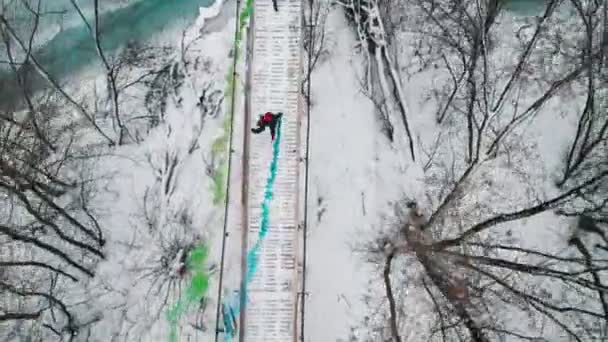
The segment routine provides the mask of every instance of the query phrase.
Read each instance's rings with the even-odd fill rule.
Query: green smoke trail
[[[230,136],[230,125],[233,114],[232,94],[236,86],[236,80],[237,76],[234,69],[231,65],[226,75],[227,85],[225,91],[225,102],[227,105],[226,112],[222,126],[222,134],[213,141],[211,151],[212,157],[219,162],[218,168],[212,177],[212,185],[211,189],[213,196],[213,204],[217,205],[224,202],[226,195],[225,190],[225,185],[227,177],[227,155],[228,144]],[[234,58],[238,63],[240,56],[240,48],[245,28],[253,11],[253,0],[247,0],[239,16],[239,27],[237,31],[233,45]]]
[[[167,313],[167,319],[170,325],[169,342],[177,342],[177,327],[179,320],[183,314],[192,308],[200,304],[200,302],[204,297],[208,289],[209,281],[209,275],[205,267],[208,256],[208,249],[204,244],[190,251],[187,261],[186,267],[192,274],[192,280],[187,290],[180,300],[172,306],[172,307]]]
[[[167,313],[167,317],[170,327],[169,342],[177,342],[177,326],[180,319],[185,313],[204,298],[208,289],[209,281],[209,275],[206,268],[206,262],[208,254],[208,248],[204,244],[191,251],[188,257],[187,270],[193,275],[191,283],[184,297],[179,300]],[[236,74],[233,66],[230,67],[226,75],[225,103],[227,103],[226,114],[222,123],[222,134],[211,143],[211,154],[214,159],[219,160],[219,164],[212,178],[211,192],[213,204],[218,205],[226,200],[226,182],[228,175],[227,155],[229,146],[228,145],[231,132],[230,128],[234,109],[231,99],[236,86]],[[240,55],[240,47],[244,30],[253,11],[253,0],[247,0],[239,16],[239,27],[236,33],[233,45],[234,60],[238,62]]]

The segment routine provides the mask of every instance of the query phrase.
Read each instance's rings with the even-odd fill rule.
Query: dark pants
[[[276,128],[279,122],[279,121],[282,117],[283,113],[281,112],[279,112],[271,122],[269,125],[272,140],[274,140],[276,132]]]
[[[271,1],[273,2],[273,6],[275,11],[278,12],[277,1],[278,0],[276,0]]]
[[[252,128],[251,130],[254,134],[258,134],[264,131],[267,125],[269,127],[271,135],[273,141],[276,133],[276,129],[277,121],[275,121],[268,124],[264,124],[255,128]]]
[[[255,128],[252,128],[251,130],[254,134],[258,134],[264,131],[266,126],[267,125],[262,125]]]

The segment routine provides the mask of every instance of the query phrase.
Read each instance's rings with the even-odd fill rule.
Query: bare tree
[[[145,159],[153,180],[141,195],[138,211],[129,229],[130,239],[118,242],[117,253],[131,262],[127,265],[121,264],[119,259],[114,261],[120,270],[112,274],[105,274],[96,280],[94,291],[109,306],[108,310],[121,315],[124,319],[104,322],[111,327],[112,338],[117,341],[144,340],[153,327],[160,327],[167,317],[172,324],[182,325],[184,316],[197,315],[197,321],[184,326],[196,330],[206,330],[206,312],[207,298],[200,298],[200,303],[191,303],[187,293],[193,271],[199,272],[201,267],[206,267],[205,272],[213,273],[214,265],[187,265],[191,252],[207,243],[206,227],[213,224],[216,217],[212,215],[206,216],[203,223],[197,220],[199,208],[193,207],[187,196],[196,198],[197,194],[191,191],[192,184],[182,179],[189,179],[187,165],[198,158],[206,158],[200,144],[207,121],[217,116],[222,107],[223,93],[214,78],[218,73],[212,62],[206,58],[192,57],[197,53],[186,48],[183,53],[187,55],[175,60],[166,70],[157,74],[154,81],[156,94],[147,96],[152,113],[159,120],[154,123],[163,140],[160,146],[145,153]],[[133,288],[122,288],[112,284],[112,278],[117,276],[132,279]],[[184,111],[185,104],[182,96],[198,100],[197,104]],[[216,171],[211,164],[208,176]],[[130,305],[136,297],[138,305]]]
[[[95,180],[90,178],[83,164],[98,157],[95,146],[83,146],[79,140],[80,131],[64,107],[65,102],[78,112],[103,139],[112,144],[112,140],[101,128],[87,106],[70,96],[36,59],[34,52],[34,41],[39,33],[39,25],[41,18],[41,1],[27,1],[3,2],[0,12],[0,36],[2,40],[2,55],[7,58],[9,68],[3,70],[2,77],[13,77],[15,88],[12,95],[16,97],[15,106],[3,106],[0,113],[0,239],[2,252],[0,256],[0,338],[13,340],[20,336],[28,336],[33,340],[72,340],[91,322],[79,312],[82,304],[74,304],[76,299],[67,289],[85,285],[94,275],[97,263],[106,257],[103,248],[106,241],[95,211],[91,209],[90,202],[96,193]],[[34,91],[33,83],[38,82],[31,69],[52,86],[50,91]],[[20,6],[25,17],[16,19],[7,17],[9,6]]]
[[[33,54],[32,43],[38,33],[38,29],[40,18],[40,7],[41,1],[39,0],[35,8],[31,6],[25,1],[21,2],[31,16],[33,22],[27,43],[22,39],[9,19],[0,13],[0,32],[2,35],[5,51],[8,57],[11,66],[22,65],[21,69],[27,66],[33,67],[39,76],[45,80],[62,98],[69,105],[75,109],[91,126],[97,134],[103,138],[110,145],[114,144],[113,139],[107,135],[96,120],[95,113],[91,113],[62,87],[58,81],[49,73]],[[17,61],[13,59],[12,54],[24,55],[23,61]],[[3,8],[2,13],[7,12]]]
[[[196,213],[175,195],[186,164],[201,160],[201,142],[206,121],[217,116],[223,105],[223,92],[213,79],[217,74],[210,60],[189,49],[193,42],[182,42],[180,59],[173,56],[173,49],[130,42],[115,52],[104,50],[102,4],[93,1],[93,19],[88,19],[75,0],[71,4],[87,29],[101,65],[103,87],[83,81],[76,86],[92,90],[86,92],[63,86],[59,77],[46,69],[35,43],[39,41],[41,23],[47,13],[42,12],[41,0],[0,1],[0,37],[3,68],[0,77],[13,79],[14,90],[0,89],[0,97],[14,97],[13,102],[0,108],[0,340],[13,340],[26,337],[32,341],[84,341],[94,336],[112,336],[113,340],[145,337],[152,325],[162,317],[168,303],[172,302],[183,292],[188,274],[185,264],[190,250],[205,242]],[[147,153],[154,178],[143,195],[141,218],[133,216],[133,241],[119,241],[113,236],[110,256],[124,252],[125,260],[106,260],[107,218],[102,216],[110,185],[111,175],[104,174],[101,158],[124,158],[108,147],[141,141],[155,127],[167,140],[165,145]],[[126,291],[118,286],[99,263],[124,266],[127,257],[135,259],[121,274],[134,279],[133,286],[137,288]],[[132,306],[132,298],[146,299],[139,306]],[[142,105],[128,111],[122,106],[133,103]],[[132,321],[133,314],[142,316],[141,322]],[[98,333],[109,325],[112,333]],[[146,287],[142,297],[136,292],[140,287]],[[185,103],[189,99],[198,99],[198,103]]]
[[[328,45],[330,43],[326,28],[327,22],[327,18],[331,6],[330,2],[318,1],[310,0],[305,6],[305,12],[302,18],[303,22],[303,44],[306,59],[302,66],[304,75],[301,85],[301,94],[309,101],[311,101],[307,88],[310,80],[310,75],[320,61],[327,57],[330,49]]]
[[[111,100],[112,105],[111,105],[114,121],[118,127],[118,145],[122,145],[124,137],[129,133],[121,118],[119,103],[119,91],[117,83],[117,70],[115,65],[111,65],[109,60],[104,51],[101,44],[100,31],[99,0],[93,0],[94,14],[94,24],[92,27],[78,5],[74,0],[69,0],[87,28],[93,39],[94,40],[95,48],[105,70],[107,81],[108,95]]]
[[[376,0],[348,0],[346,1],[338,1],[346,10],[347,18],[352,22],[357,34],[360,49],[366,58],[366,72],[364,76],[364,93],[368,94],[379,106],[380,115],[387,126],[386,131],[391,142],[393,142],[394,123],[394,112],[398,113],[404,129],[403,137],[407,144],[411,159],[415,161],[416,157],[414,138],[408,120],[408,106],[405,98],[399,69],[389,51],[390,37],[385,29],[385,22],[381,15],[381,3]]]
[[[63,127],[46,120],[56,114],[57,107],[50,103],[37,103],[32,101],[29,114],[21,113],[7,113],[0,122],[0,196],[2,203],[0,234],[11,253],[0,256],[0,264],[4,270],[0,280],[3,296],[9,302],[0,304],[4,325],[24,319],[40,323],[29,327],[45,327],[61,335],[75,336],[78,332],[80,322],[75,318],[71,307],[65,301],[63,289],[70,284],[93,276],[95,264],[105,256],[102,250],[105,243],[103,232],[88,204],[92,195],[91,180],[72,170],[82,161],[94,156],[73,145],[75,132],[68,127]],[[38,129],[31,122],[34,117],[38,118]],[[55,317],[54,310],[59,310],[61,318]],[[51,150],[52,145],[57,151]]]
[[[370,37],[388,37],[380,40],[399,52],[398,45],[414,46],[414,72],[425,71],[439,80],[428,98],[435,102],[437,134],[420,141],[421,151],[429,151],[424,162],[426,198],[414,199],[425,208],[425,214],[412,204],[409,209],[397,211],[399,234],[383,238],[391,242],[384,248],[374,248],[373,252],[386,255],[387,265],[392,265],[391,281],[385,281],[389,298],[387,327],[401,327],[404,323],[397,308],[401,290],[395,285],[403,272],[394,256],[411,252],[424,269],[422,285],[438,323],[426,336],[430,339],[488,341],[508,337],[514,340],[555,340],[559,335],[578,342],[605,335],[608,317],[605,244],[606,193],[608,178],[606,139],[607,121],[605,96],[606,80],[606,13],[608,5],[605,1],[547,1],[544,11],[532,21],[519,29],[515,39],[501,37],[516,25],[503,12],[503,1],[469,1],[413,0],[403,2],[352,1],[345,4],[348,16],[357,30],[361,44],[370,44]],[[562,106],[563,115],[578,117],[578,127],[570,143],[556,188],[547,194],[535,168],[543,167],[523,128],[566,100],[574,105]],[[552,213],[577,218],[577,227],[561,246],[529,246],[518,227],[537,216],[550,217]],[[527,318],[530,323],[525,327],[516,325],[509,316]],[[390,328],[392,341],[398,341],[403,330]],[[368,34],[370,20],[377,29]],[[559,225],[568,226],[568,220],[560,220]]]

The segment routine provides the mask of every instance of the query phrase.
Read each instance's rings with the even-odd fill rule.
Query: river
[[[108,57],[129,42],[144,42],[149,41],[158,42],[158,37],[171,32],[178,32],[195,22],[199,14],[199,7],[212,5],[213,0],[138,0],[134,1],[116,0],[100,0],[100,33],[101,44]],[[92,39],[88,30],[68,0],[42,0],[42,10],[49,14],[43,15],[38,29],[40,33],[39,42],[34,50],[34,56],[55,79],[61,79],[94,64],[101,65]],[[6,63],[0,72],[0,88],[4,88],[0,97],[0,101],[5,105],[12,105],[15,98],[12,93],[17,90],[12,73],[7,72]],[[76,0],[93,26],[93,0]],[[12,14],[16,24],[30,21],[17,19],[29,17],[24,9],[15,7]],[[45,85],[35,81],[36,84],[30,84],[31,90],[36,90]],[[15,26],[20,32],[30,32],[30,28]],[[27,43],[27,35],[23,33],[21,38]],[[175,44],[179,41],[175,39],[165,44]],[[5,56],[4,46],[1,46],[0,53]]]
[[[511,12],[516,15],[523,16],[528,16],[539,15],[543,10],[545,8],[546,0],[507,0],[505,3],[505,9]]]
[[[140,0],[125,7],[103,13],[100,17],[100,36],[103,49],[110,54],[131,41],[140,42],[150,40],[155,40],[156,36],[166,33],[166,31],[181,30],[194,22],[199,13],[198,7],[211,5],[212,0]],[[86,26],[81,23],[80,24],[66,29],[58,33],[35,53],[41,62],[54,76],[60,76],[76,71],[94,61],[99,61],[94,45]]]

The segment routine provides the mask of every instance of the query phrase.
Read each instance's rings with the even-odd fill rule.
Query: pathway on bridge
[[[270,225],[260,255],[258,270],[247,290],[249,299],[244,313],[245,342],[288,342],[297,340],[297,301],[300,282],[297,267],[299,236],[298,230],[300,197],[299,184],[303,176],[299,173],[301,149],[299,117],[301,108],[300,103],[301,4],[301,0],[278,0],[279,12],[274,11],[271,0],[255,0],[253,24],[253,50],[251,72],[250,112],[251,122],[255,124],[258,115],[268,111],[284,113],[277,176],[274,186],[274,196],[270,206]],[[248,250],[256,243],[261,219],[261,205],[272,153],[269,133],[252,136],[249,154]]]

